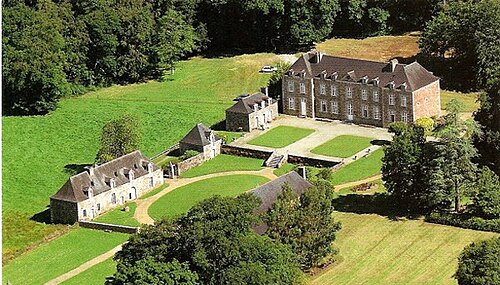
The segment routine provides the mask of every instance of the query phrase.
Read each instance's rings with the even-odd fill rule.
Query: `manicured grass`
[[[463,93],[451,91],[442,90],[441,93],[441,107],[443,110],[446,109],[447,104],[453,99],[455,99],[462,103],[464,108],[461,112],[472,112],[476,111],[479,107],[479,103],[477,101],[479,94],[477,93]]]
[[[261,170],[264,161],[260,159],[251,158],[235,156],[231,155],[221,154],[210,160],[205,162],[201,165],[193,168],[183,173],[181,173],[181,177],[185,177],[189,178],[209,174],[223,172],[244,170],[255,171]]]
[[[155,195],[160,192],[164,189],[168,187],[170,185],[167,183],[165,183],[160,186],[152,190],[144,195],[138,198],[140,199],[140,200],[148,198]]]
[[[212,178],[192,183],[176,189],[162,197],[149,207],[148,214],[156,220],[166,217],[172,217],[186,212],[194,205],[198,202],[215,195],[230,196],[235,196],[265,183],[269,180],[264,177],[252,175],[232,175]]]
[[[492,233],[482,232],[426,223],[421,220],[392,221],[384,217],[373,214],[357,214],[336,212],[335,219],[342,222],[342,228],[339,232],[334,245],[339,248],[340,260],[317,275],[311,278],[314,285],[345,284],[371,284],[458,284],[452,277],[456,269],[458,256],[464,247],[472,242],[490,238],[498,235]]]
[[[116,269],[116,262],[111,258],[110,258],[94,266],[71,278],[61,283],[63,285],[74,285],[89,284],[93,285],[102,284],[106,281],[106,277],[110,277],[115,273]]]
[[[241,137],[246,133],[242,132],[237,132],[221,131],[217,131],[216,134],[217,135],[222,138],[225,139],[227,144],[228,144]]]
[[[138,226],[141,224],[133,218],[137,205],[134,201],[125,205],[129,207],[129,211],[128,212],[121,210],[126,206],[121,206],[95,219],[94,221],[98,222],[114,224],[129,226]]]
[[[260,136],[247,143],[254,145],[265,146],[275,148],[281,148],[291,144],[313,133],[315,131],[311,129],[299,128],[288,126],[279,126],[272,129]]]
[[[371,145],[370,141],[374,139],[371,138],[348,135],[341,135],[311,150],[312,153],[329,156],[336,157],[345,158],[350,157]]]
[[[3,282],[10,281],[14,284],[42,284],[77,267],[83,263],[111,249],[127,240],[128,235],[120,233],[109,233],[102,231],[78,228],[61,237],[56,239],[33,250],[8,263],[3,269]]]
[[[72,173],[70,169],[93,162],[98,148],[102,127],[108,121],[127,113],[139,116],[142,137],[140,148],[146,156],[150,157],[176,143],[197,123],[202,122],[208,125],[218,122],[224,118],[224,111],[235,102],[231,100],[239,94],[257,91],[268,82],[269,75],[258,74],[258,70],[264,65],[276,61],[277,57],[271,54],[239,55],[228,58],[194,58],[177,64],[175,75],[166,77],[164,81],[106,88],[81,96],[61,100],[59,109],[46,116],[18,117],[3,117],[2,130],[2,143],[3,177],[2,182],[4,219],[10,215],[9,220],[13,227],[5,227],[3,234],[4,239],[3,250],[8,251],[25,248],[29,245],[41,241],[47,236],[57,231],[59,228],[31,222],[32,227],[21,233],[11,229],[26,222],[26,218],[44,210],[49,203],[49,197],[58,191]],[[24,215],[19,215],[13,212],[17,211]],[[16,222],[19,217],[24,220]]]
[[[289,172],[293,171],[296,166],[296,165],[289,163],[285,163],[279,168],[274,170],[273,173],[278,177],[283,175]]]
[[[341,168],[333,173],[331,182],[336,185],[359,180],[370,177],[376,175],[381,172],[382,163],[381,159],[383,156],[383,149],[377,149],[372,153],[365,158],[362,157],[355,161]]]

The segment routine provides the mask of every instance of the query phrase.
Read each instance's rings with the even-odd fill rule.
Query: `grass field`
[[[355,161],[341,168],[333,173],[332,178],[332,183],[336,185],[359,180],[376,175],[381,171],[382,164],[381,159],[383,156],[383,149],[377,149],[372,153],[365,158],[362,157]]]
[[[138,198],[140,199],[140,200],[148,198],[155,195],[160,192],[164,189],[168,187],[170,185],[167,183],[165,183],[160,186],[152,190],[144,195]]]
[[[46,116],[20,117],[3,117],[2,132],[3,190],[3,217],[12,224],[3,228],[3,242],[4,257],[26,249],[29,245],[42,240],[59,230],[59,226],[48,226],[30,221],[29,217],[46,209],[50,196],[57,192],[71,174],[71,169],[79,165],[92,163],[97,152],[102,126],[108,121],[126,113],[137,115],[140,121],[142,138],[140,148],[146,156],[151,156],[174,144],[180,139],[199,121],[210,125],[224,119],[224,110],[233,104],[232,98],[242,93],[256,91],[267,82],[269,76],[258,73],[261,66],[278,60],[273,54],[255,54],[224,58],[205,59],[195,58],[178,63],[175,75],[166,77],[164,81],[106,88],[78,97],[61,100],[58,110]],[[17,225],[27,229],[23,234],[14,230]]]
[[[442,90],[441,93],[441,109],[442,107],[443,111],[450,100],[455,99],[462,103],[464,108],[461,112],[465,112],[470,113],[475,111],[479,108],[479,104],[477,101],[479,94],[477,93],[463,93],[451,91]]]
[[[172,217],[186,212],[194,205],[200,201],[215,195],[230,196],[235,196],[263,184],[269,180],[265,177],[250,175],[232,175],[212,178],[192,183],[176,189],[162,197],[149,207],[148,213],[153,219],[158,220],[164,217]]]
[[[214,173],[233,171],[246,170],[252,171],[253,170],[257,171],[262,169],[262,166],[264,161],[260,159],[251,158],[235,156],[231,155],[221,154],[210,160],[205,162],[201,165],[188,170],[180,175],[182,177],[194,177]]]
[[[111,258],[110,258],[92,267],[73,277],[59,284],[64,285],[79,285],[83,284],[96,285],[104,284],[106,277],[111,276],[115,273],[116,269],[116,262]]]
[[[350,157],[371,145],[370,141],[374,139],[371,138],[348,135],[341,135],[311,150],[312,153],[329,156],[336,157],[345,158]]]
[[[113,248],[119,244],[127,240],[128,235],[119,233],[110,233],[94,230],[79,228],[69,232],[69,233],[37,248],[30,252],[23,255],[8,263],[3,269],[3,282],[11,281],[14,284],[42,284],[66,272],[75,268],[85,262]]]
[[[130,208],[128,212],[121,210],[126,206],[121,206],[93,220],[97,222],[115,224],[129,226],[138,226],[141,224],[133,218],[137,205],[134,201],[126,205]]]
[[[296,166],[295,164],[288,163],[284,163],[280,168],[274,170],[273,173],[278,177],[283,175],[293,170]]]
[[[241,137],[246,133],[242,132],[236,132],[222,131],[218,131],[217,130],[216,135],[224,139],[228,144]]]
[[[356,214],[338,212],[334,214],[336,219],[342,222],[342,228],[333,244],[340,249],[340,260],[313,278],[311,283],[315,285],[344,284],[350,284],[354,285],[365,284],[369,285],[384,284],[457,284],[452,276],[456,269],[458,256],[462,249],[471,242],[492,237],[496,234],[426,223],[420,220],[392,221],[384,217],[373,214]]]
[[[311,129],[300,128],[288,126],[279,126],[274,128],[247,143],[249,144],[269,147],[276,148],[281,148],[291,144],[313,133],[315,131]]]

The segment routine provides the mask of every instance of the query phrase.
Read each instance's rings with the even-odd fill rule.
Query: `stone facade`
[[[255,94],[246,96],[246,95],[241,96],[236,99],[237,103],[230,108],[226,110],[226,129],[229,131],[250,131],[254,129],[261,129],[265,127],[278,116],[278,104],[276,100],[274,100],[263,93],[255,93]]]
[[[194,150],[199,152],[203,154],[205,160],[211,159],[220,154],[221,150],[222,143],[222,139],[215,135],[214,132],[199,122],[179,143],[180,147],[180,152],[184,153],[189,150]]]
[[[386,127],[391,123],[397,121],[414,122],[418,117],[440,115],[440,97],[439,80],[416,63],[409,65],[401,65],[396,62],[386,63],[380,63],[330,57],[328,62],[319,67],[322,60],[326,61],[323,56],[316,60],[312,60],[317,54],[308,54],[299,59],[283,77],[282,86],[283,113],[296,116],[347,121],[352,123]],[[345,73],[336,70],[352,70]],[[303,68],[298,72],[294,68]]]

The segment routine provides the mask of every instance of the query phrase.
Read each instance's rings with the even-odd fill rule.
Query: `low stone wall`
[[[201,164],[206,160],[204,154],[205,153],[201,153],[188,159],[180,162],[176,165],[178,165],[178,173],[179,175],[183,172],[188,170]]]
[[[139,227],[126,226],[122,225],[111,224],[95,222],[91,221],[79,221],[79,225],[84,228],[94,229],[108,231],[119,232],[123,233],[132,234],[138,233],[139,229]]]
[[[245,157],[249,157],[267,160],[271,155],[273,151],[267,151],[252,149],[236,146],[227,145],[223,145],[221,149],[221,153],[226,154],[240,156]]]
[[[310,166],[322,168],[323,167],[327,167],[329,168],[334,167],[340,163],[340,162],[329,161],[320,159],[306,157],[288,154],[288,162],[294,164]]]

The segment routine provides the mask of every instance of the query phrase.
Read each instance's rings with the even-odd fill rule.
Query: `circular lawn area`
[[[165,217],[171,217],[185,213],[194,205],[198,202],[215,195],[228,196],[236,196],[263,184],[270,180],[265,177],[253,175],[229,175],[227,176],[215,177],[191,183],[173,190],[160,198],[149,207],[148,213],[153,219],[158,220]]]

